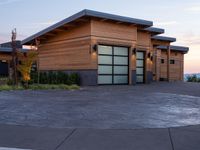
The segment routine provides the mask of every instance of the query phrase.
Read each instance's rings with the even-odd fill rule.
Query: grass
[[[15,87],[8,85],[0,85],[0,91],[5,91],[18,90],[22,90],[25,89],[21,86]]]
[[[76,85],[69,85],[61,84],[57,85],[51,84],[53,85],[49,84],[32,84],[34,85],[29,85],[29,88],[27,90],[57,90],[55,89],[60,90],[58,89],[62,90],[60,89],[65,90],[78,90],[80,87]],[[5,85],[0,85],[0,91],[4,91],[19,90],[26,90],[24,87],[20,86],[13,88],[13,86]]]

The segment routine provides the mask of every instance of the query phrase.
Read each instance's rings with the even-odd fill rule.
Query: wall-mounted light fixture
[[[132,50],[132,55],[135,55],[137,51],[136,47],[135,49],[134,47]]]
[[[150,59],[151,59],[152,62],[153,60],[153,56],[152,55]]]
[[[92,49],[92,53],[96,53],[98,48],[99,47],[95,44],[96,45],[93,45]]]
[[[149,51],[148,55],[148,58],[151,58],[151,53]]]

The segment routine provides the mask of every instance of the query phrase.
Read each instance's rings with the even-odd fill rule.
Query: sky
[[[173,43],[173,45],[189,46],[190,50],[189,52],[185,57],[185,73],[200,73],[200,0],[170,0],[166,1],[156,0],[98,0],[0,0],[0,43],[10,41],[11,33],[12,29],[17,28],[17,39],[22,40],[31,35],[47,27],[80,11],[84,9],[88,9],[131,17],[136,18],[149,20],[154,22],[154,26],[156,27],[165,28],[165,33],[164,35],[177,38],[177,42]]]

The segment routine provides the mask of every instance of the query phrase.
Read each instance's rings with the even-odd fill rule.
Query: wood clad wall
[[[149,48],[151,45],[151,37],[150,33],[143,31],[138,31],[137,34],[137,44],[138,46],[147,47]]]
[[[152,54],[151,38],[151,34],[149,32],[143,31],[138,30],[137,35],[137,49],[145,52],[146,56],[145,54],[145,81],[148,82],[147,80],[148,76],[147,78],[148,75],[147,72],[152,72],[152,62],[150,58],[148,58],[148,53],[150,53],[151,52]]]
[[[118,24],[113,22],[105,21],[101,21],[92,19],[91,21],[83,24],[78,27],[72,28],[71,30],[67,30],[60,33],[53,37],[49,37],[49,38],[44,40],[46,41],[42,43],[39,48],[40,70],[62,70],[85,69],[97,69],[97,63],[98,59],[97,54],[90,54],[91,49],[92,45],[97,44],[119,45],[124,46],[131,47],[135,47],[137,36],[137,27],[129,25],[122,24]],[[134,62],[130,62],[135,66]]]
[[[78,27],[72,28],[72,29],[60,32],[55,36],[54,37],[50,37],[47,39],[42,43],[41,44],[39,48],[39,65],[40,70],[72,70],[91,69],[95,69],[98,67],[97,66],[94,62],[93,57],[90,53],[91,45],[91,38],[90,36],[91,32],[91,28],[90,23],[84,23]]]
[[[89,38],[81,39],[79,39],[71,41],[65,41],[45,44],[41,46],[40,47],[41,51],[39,52],[40,66],[40,70],[70,70],[79,69],[77,70],[86,69],[97,69],[97,65],[93,62],[92,54],[91,56],[90,51],[91,44],[90,46],[91,39]]]
[[[162,50],[161,53],[160,66],[160,78],[167,79],[167,51],[166,50]],[[161,59],[164,59],[164,63],[161,63]]]
[[[104,21],[100,21],[96,20],[93,19],[91,22],[91,35],[94,36],[103,38],[116,39],[130,41],[136,41],[137,39],[137,27],[135,26],[123,24],[119,24],[115,22]]]
[[[184,54],[180,52],[171,51],[170,56],[170,60],[175,60],[175,64],[170,64],[170,77],[169,81],[179,81],[183,80],[183,60]],[[160,63],[160,78],[164,78],[167,79],[167,52],[166,50],[162,50],[161,53],[161,59],[164,59],[164,64],[161,64],[161,60]]]
[[[178,81],[183,80],[183,55],[185,55],[179,52],[177,52],[171,51],[170,59],[175,60],[175,64],[170,64],[170,81]]]
[[[0,60],[12,60],[12,58],[11,53],[0,53]]]

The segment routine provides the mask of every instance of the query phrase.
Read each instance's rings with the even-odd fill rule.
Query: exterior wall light
[[[151,59],[152,62],[153,60],[153,56],[152,55],[150,59]]]
[[[151,53],[149,51],[148,55],[148,58],[151,58]]]
[[[133,48],[132,51],[132,55],[135,55],[137,51],[136,48]]]
[[[96,53],[98,48],[99,47],[95,44],[96,45],[93,45],[92,49],[92,53]]]

